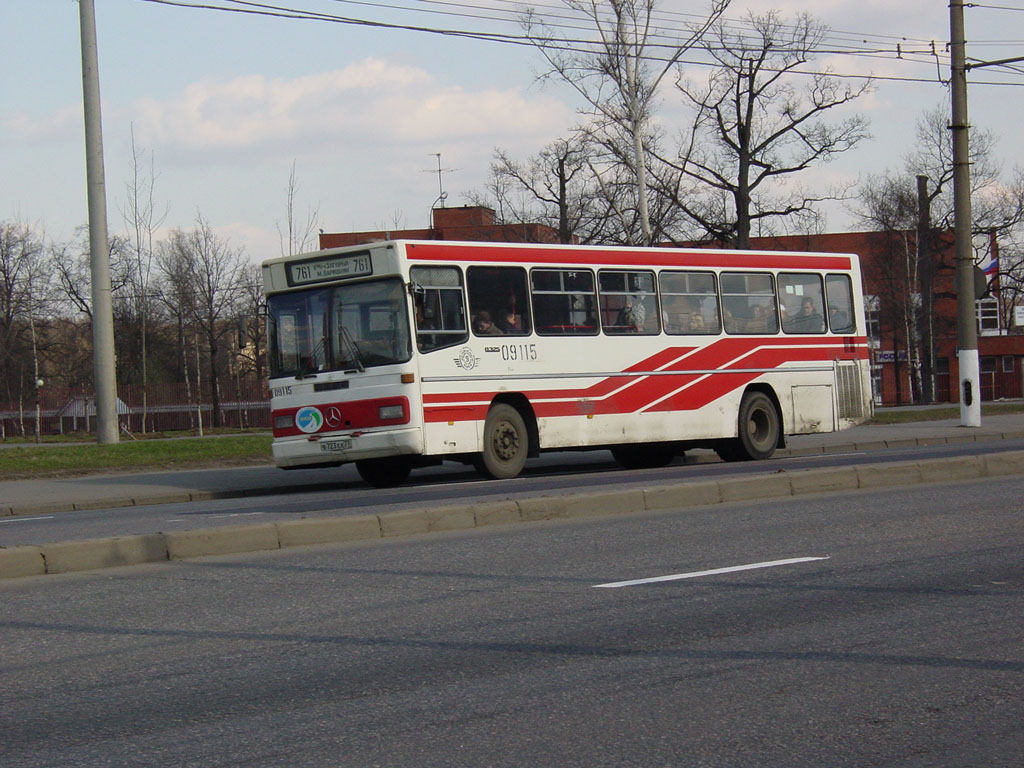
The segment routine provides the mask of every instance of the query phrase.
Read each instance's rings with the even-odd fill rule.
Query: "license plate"
[[[347,450],[352,447],[352,440],[348,439],[343,440],[327,441],[322,441],[319,443],[321,452],[334,452]]]

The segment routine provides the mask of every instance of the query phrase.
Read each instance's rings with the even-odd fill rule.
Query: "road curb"
[[[0,579],[7,579],[270,550],[415,535],[519,523],[601,517],[712,506],[717,504],[805,495],[1024,474],[1024,450],[953,459],[948,458],[837,468],[772,471],[764,474],[713,481],[706,480],[645,488],[485,502],[420,510],[201,529],[178,532],[54,543],[40,546],[0,547]]]
[[[38,515],[127,506],[147,506],[169,503],[181,503],[238,498],[255,498],[270,495],[329,490],[336,486],[332,483],[297,484],[290,483],[272,487],[209,491],[198,490],[186,491],[174,491],[164,490],[73,502],[65,501],[4,504],[0,509],[0,517]],[[1000,439],[1024,439],[1024,430],[997,433],[975,434],[970,433],[933,437],[906,438],[853,442],[828,446],[811,446],[781,449],[775,452],[775,457],[784,458],[865,451],[885,450],[897,447],[929,446]]]

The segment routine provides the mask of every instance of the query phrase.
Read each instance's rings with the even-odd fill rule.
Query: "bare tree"
[[[791,23],[784,23],[776,11],[761,15],[750,14],[743,28],[718,20],[700,45],[716,64],[702,85],[680,77],[676,87],[695,115],[692,124],[684,138],[678,158],[664,158],[677,175],[662,181],[661,191],[671,196],[712,238],[747,249],[753,224],[809,213],[816,202],[838,196],[834,191],[820,198],[792,188],[791,176],[852,148],[868,135],[866,119],[856,115],[830,124],[825,115],[848,104],[872,88],[869,79],[858,86],[845,85],[826,70],[807,74],[802,67],[814,58],[828,28],[809,14],[801,14]],[[698,183],[711,197],[694,196],[686,180]]]
[[[87,226],[77,228],[75,242],[51,243],[49,250],[50,262],[62,295],[62,300],[70,311],[80,313],[92,322],[91,278],[90,257]],[[115,314],[123,313],[124,303],[130,300],[128,296],[133,279],[133,264],[127,240],[121,236],[111,236],[108,243],[111,272],[112,295],[115,306]]]
[[[635,213],[643,245],[651,245],[654,239],[649,207],[648,178],[648,155],[654,136],[652,121],[660,86],[684,54],[698,42],[706,31],[724,12],[730,0],[712,0],[705,20],[679,37],[674,33],[657,29],[655,22],[658,6],[656,0],[562,0],[564,5],[595,31],[597,37],[591,44],[582,44],[545,26],[537,13],[531,10],[524,15],[523,26],[531,40],[545,58],[549,68],[542,78],[555,77],[569,84],[587,103],[588,124],[585,129],[596,144],[606,150],[609,163],[625,165],[635,191]],[[624,232],[631,232],[628,212],[620,206],[613,206]],[[599,182],[607,183],[602,171],[594,167]]]
[[[870,177],[860,191],[858,218],[874,231],[882,233],[882,249],[877,258],[863,266],[876,290],[880,327],[893,338],[898,402],[903,402],[900,351],[907,351],[907,362],[913,385],[909,399],[915,403],[920,398],[930,401],[933,390],[930,378],[933,367],[933,338],[935,330],[931,310],[931,286],[933,273],[925,262],[926,254],[937,250],[939,244],[935,233],[926,227],[923,233],[919,227],[921,203],[927,205],[927,201],[919,200],[917,189],[908,177],[885,174]]]
[[[154,190],[156,179],[153,156],[150,151],[148,172],[143,167],[144,155],[136,145],[132,125],[130,166],[132,179],[126,185],[126,205],[121,214],[128,232],[128,246],[133,260],[130,281],[131,300],[138,325],[140,346],[139,363],[139,379],[142,391],[142,407],[141,430],[144,435],[147,431],[149,374],[147,334],[151,323],[151,302],[150,287],[154,250],[154,234],[166,217],[166,208],[158,214],[154,200]]]
[[[485,192],[470,197],[475,203],[493,207],[501,224],[541,224],[555,230],[561,243],[607,242],[610,219],[607,201],[603,200],[595,178],[590,170],[588,148],[584,137],[575,136],[568,139],[559,139],[546,146],[536,155],[521,163],[499,148],[495,151]]]
[[[299,186],[296,174],[296,165],[293,160],[287,188],[286,203],[286,219],[283,225],[277,221],[282,256],[288,256],[309,251],[315,250],[316,240],[319,223],[319,206],[308,208],[304,220],[298,220],[296,210],[296,196]]]
[[[158,262],[167,287],[165,303],[178,305],[171,311],[177,312],[183,333],[185,314],[191,314],[195,333],[202,338],[206,348],[212,407],[212,423],[215,428],[222,425],[219,390],[222,343],[236,326],[241,280],[246,261],[243,250],[231,248],[227,241],[217,236],[208,222],[199,215],[195,225],[190,231],[174,230]]]
[[[244,359],[257,382],[263,382],[265,378],[266,346],[266,304],[260,267],[255,264],[247,264],[241,270],[239,286],[240,300],[240,311],[238,323],[239,337],[239,357]]]
[[[46,267],[43,235],[23,221],[2,221],[0,225],[0,376],[8,401],[23,402],[27,392],[38,394],[35,383],[38,379],[38,347],[36,336],[35,319],[49,299],[48,272]],[[19,430],[24,434],[24,420],[21,418]]]
[[[1024,170],[1015,168],[1010,181],[1005,180],[996,149],[998,136],[983,128],[973,128],[970,136],[969,159],[971,167],[972,231],[975,236],[975,261],[981,263],[993,256],[989,249],[993,241],[1003,241],[1010,253],[1021,237],[1021,229],[1024,224]],[[929,180],[929,202],[935,226],[948,229],[953,227],[953,210],[952,187],[953,167],[951,141],[947,115],[942,105],[925,112],[917,122],[915,147],[905,160],[906,175],[925,175]]]
[[[190,274],[188,252],[184,246],[185,234],[177,229],[171,232],[168,238],[157,243],[156,258],[158,270],[158,285],[155,293],[173,326],[175,351],[174,380],[184,382],[188,401],[196,403],[196,412],[189,411],[192,428],[202,431],[201,408],[201,394],[197,388],[194,398],[190,374],[189,339],[194,337],[193,329],[196,312],[196,297]],[[198,415],[198,425],[194,422]]]

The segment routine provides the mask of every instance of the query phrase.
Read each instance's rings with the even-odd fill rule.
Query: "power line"
[[[394,23],[339,15],[245,0],[220,0],[231,6],[185,0],[139,0],[145,2],[168,6],[302,20],[316,21],[451,36],[521,46],[536,47],[538,43],[536,36]],[[885,48],[859,49],[821,48],[813,50],[816,56],[835,55],[854,56],[929,65],[942,64],[949,56],[936,50],[934,41],[928,41],[925,50],[904,50],[898,43],[894,50]],[[844,79],[869,79],[885,82],[933,83],[942,81],[940,77],[921,77],[793,70],[795,74],[829,76]],[[546,48],[573,53],[593,54],[596,43],[591,39],[561,38],[543,44]],[[415,13],[423,12],[417,9],[366,0],[332,0],[332,2],[369,6]],[[1024,82],[991,81],[971,81],[976,85],[999,85],[1024,86]],[[712,62],[687,59],[678,62],[690,66],[715,66]],[[668,63],[672,58],[646,55],[639,58],[653,62]],[[678,46],[665,43],[651,43],[648,47],[675,50]],[[418,0],[418,2],[468,7],[459,3],[442,3],[437,0]],[[512,19],[474,16],[485,20],[511,23]],[[445,11],[431,11],[441,15],[455,15]],[[888,35],[889,39],[908,39]],[[757,51],[758,47],[753,46],[748,50]]]

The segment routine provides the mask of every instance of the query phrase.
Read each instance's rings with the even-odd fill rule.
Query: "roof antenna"
[[[442,209],[448,196],[443,187],[443,172],[451,172],[459,169],[449,168],[443,168],[441,161],[441,153],[431,153],[431,155],[437,158],[437,169],[425,169],[421,172],[433,173],[437,173],[439,188],[439,197],[434,201],[434,205],[440,202]]]

